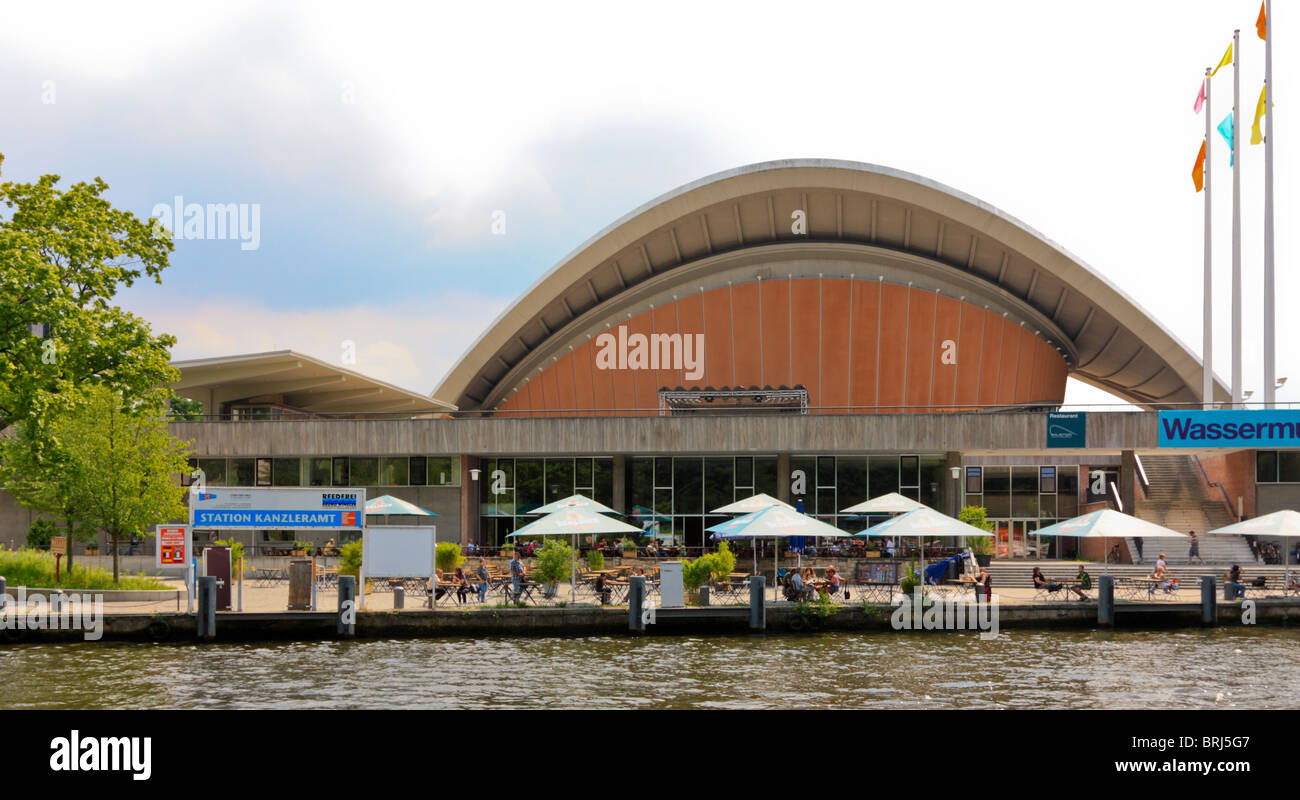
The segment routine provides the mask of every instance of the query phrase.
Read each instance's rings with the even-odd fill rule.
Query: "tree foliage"
[[[559,583],[569,577],[572,568],[573,550],[569,544],[558,539],[548,539],[538,552],[532,574],[543,583]]]

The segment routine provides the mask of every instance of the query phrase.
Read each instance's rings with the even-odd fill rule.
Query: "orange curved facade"
[[[1061,353],[1032,330],[978,306],[935,292],[887,283],[845,278],[792,278],[750,282],[694,293],[615,324],[608,333],[582,342],[524,383],[499,406],[507,415],[542,416],[567,413],[658,414],[660,387],[805,386],[810,413],[879,413],[961,410],[984,406],[1063,402],[1068,367]],[[642,353],[629,353],[640,342],[679,333],[685,348],[651,347],[664,355],[651,360]],[[701,343],[702,359],[690,346]]]

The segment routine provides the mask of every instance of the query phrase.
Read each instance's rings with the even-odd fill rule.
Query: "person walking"
[[[479,602],[482,603],[486,601],[486,596],[489,586],[490,581],[489,572],[484,558],[480,557],[476,572],[476,576],[478,580],[478,590]]]
[[[511,577],[513,599],[518,602],[521,592],[521,584],[525,574],[524,566],[516,549],[516,553],[509,562],[509,570]]]
[[[1199,553],[1199,540],[1194,531],[1188,531],[1190,539],[1189,546],[1188,565],[1192,563],[1194,557],[1202,566],[1205,562]]]

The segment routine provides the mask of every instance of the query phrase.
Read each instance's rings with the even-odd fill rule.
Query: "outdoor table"
[[[886,582],[864,582],[851,585],[853,589],[861,594],[863,600],[873,603],[891,603],[894,592],[897,588],[897,584]]]

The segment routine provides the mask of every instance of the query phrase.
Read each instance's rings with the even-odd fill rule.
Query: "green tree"
[[[143,536],[152,525],[184,517],[186,512],[177,478],[188,469],[188,443],[173,438],[166,429],[165,404],[158,401],[127,404],[115,390],[97,385],[62,399],[50,421],[50,433],[66,455],[61,479],[84,521],[107,534],[113,546],[113,580],[119,580],[118,543],[134,534]]]
[[[987,510],[981,506],[965,506],[959,511],[958,520],[985,531],[993,531],[994,523],[987,519]],[[992,536],[983,537],[967,537],[967,544],[976,555],[987,555],[993,552]]]
[[[169,402],[172,419],[188,421],[199,421],[203,414],[204,408],[202,402],[178,396],[172,396]]]
[[[155,394],[168,397],[177,372],[169,364],[173,336],[153,334],[147,321],[110,304],[119,289],[145,276],[159,282],[173,245],[167,232],[111,205],[103,196],[109,186],[100,178],[59,189],[59,175],[44,175],[33,183],[0,182],[0,203],[11,212],[0,220],[0,431],[20,422],[40,421],[60,394],[89,385],[105,385],[133,400]],[[32,437],[44,435],[46,427],[38,423],[27,434]]]
[[[44,430],[34,436],[32,432],[49,421],[43,418],[18,424],[10,431],[10,435],[0,438],[0,484],[24,506],[58,516],[63,522],[63,533],[70,543],[91,541],[96,535],[95,529],[85,523],[80,512],[79,499],[70,492],[70,486],[63,478],[67,462],[67,455],[61,444]],[[74,564],[74,548],[69,547],[66,567],[71,572]]]

